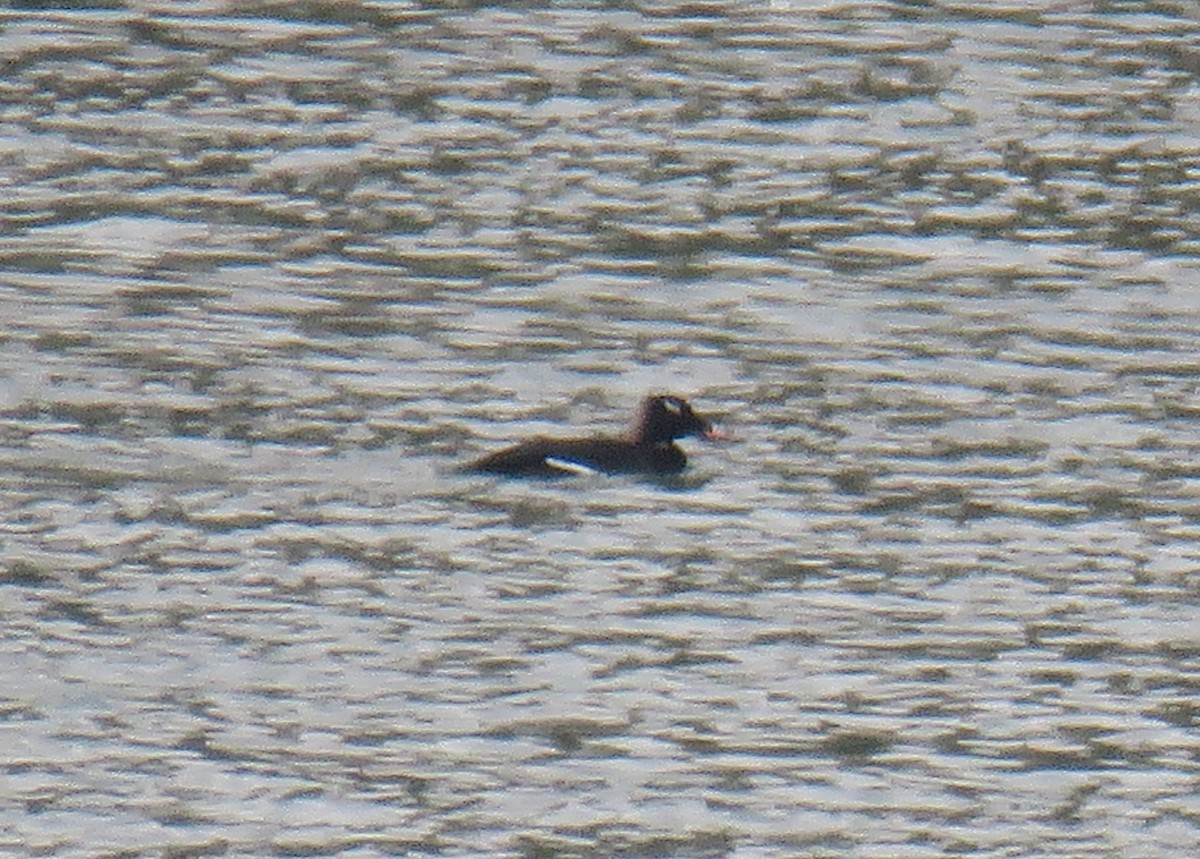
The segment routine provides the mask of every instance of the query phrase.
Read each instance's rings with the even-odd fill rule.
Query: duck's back
[[[672,474],[683,470],[687,461],[684,452],[673,443],[637,444],[627,440],[614,438],[560,439],[536,438],[488,455],[468,465],[468,471],[514,475],[543,476],[561,476],[591,472],[611,474],[631,473]]]

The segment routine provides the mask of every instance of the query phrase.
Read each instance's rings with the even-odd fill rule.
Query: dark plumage
[[[665,475],[681,472],[688,462],[683,450],[673,442],[677,439],[692,435],[712,440],[725,437],[710,422],[696,414],[686,400],[676,396],[658,395],[645,398],[640,405],[633,426],[625,436],[559,439],[538,437],[490,454],[464,466],[466,471],[526,476],[560,476],[585,473],[628,474],[633,473]]]

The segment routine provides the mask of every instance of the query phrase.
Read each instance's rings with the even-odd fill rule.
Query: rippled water
[[[1200,428],[1200,219],[1200,25],[1189,3],[483,3],[215,2],[19,4],[0,12],[0,617],[0,849],[24,856],[1001,857],[1181,857],[1200,849]],[[505,481],[455,475],[456,464],[522,435],[615,428],[650,390],[682,393],[736,436],[723,446],[688,444],[693,466],[681,480]]]

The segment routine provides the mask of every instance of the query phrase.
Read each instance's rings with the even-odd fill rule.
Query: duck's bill
[[[731,437],[729,434],[718,427],[714,426],[709,426],[702,434],[703,438],[710,441],[718,441],[727,440]]]

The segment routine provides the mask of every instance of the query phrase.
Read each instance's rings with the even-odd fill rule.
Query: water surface
[[[1179,857],[1200,848],[1197,719],[1199,551],[1197,184],[1196,21],[1181,6],[1137,3],[697,3],[462,5],[189,2],[16,7],[0,13],[0,315],[0,648],[0,847],[23,856],[178,856]],[[684,394],[736,436],[720,447],[688,442],[693,467],[677,480],[502,481],[454,474],[457,463],[525,434],[617,430],[640,397],[657,389]]]

